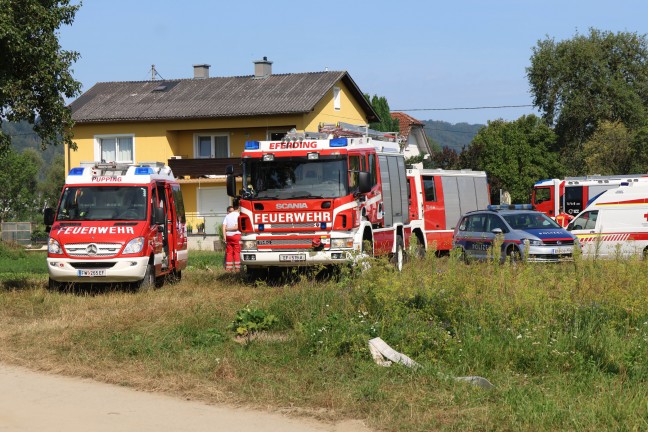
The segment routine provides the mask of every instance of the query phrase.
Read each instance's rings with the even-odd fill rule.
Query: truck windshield
[[[81,186],[77,187],[65,187],[56,218],[59,221],[86,220],[145,220],[147,212],[147,188],[135,186],[103,186],[99,187],[93,186]]]
[[[336,157],[332,158],[322,157],[312,160],[305,157],[278,158],[273,161],[249,160],[243,160],[243,179],[244,197],[250,199],[272,199],[311,198],[335,198],[347,195],[349,190],[348,181],[348,167],[346,158]]]

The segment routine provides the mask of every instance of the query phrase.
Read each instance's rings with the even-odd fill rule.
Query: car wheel
[[[522,256],[520,250],[516,247],[511,247],[507,250],[506,257],[507,255],[507,260],[511,262],[512,263],[517,263],[522,261]]]

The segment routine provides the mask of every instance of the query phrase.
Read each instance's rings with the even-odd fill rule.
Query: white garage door
[[[226,214],[227,205],[230,205],[230,197],[227,196],[225,187],[209,187],[207,188],[199,188],[197,196],[198,200],[197,206],[199,213],[199,215],[205,219],[205,230],[206,234],[214,234],[216,231],[216,225],[222,223],[222,220]]]

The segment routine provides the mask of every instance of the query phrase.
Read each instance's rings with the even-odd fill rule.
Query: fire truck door
[[[168,266],[169,242],[169,200],[167,194],[167,189],[163,183],[158,183],[156,187],[159,201],[158,206],[164,210],[165,220],[163,226],[162,236],[163,238],[163,247],[164,251],[163,266],[164,267]]]
[[[425,231],[445,229],[445,220],[444,207],[442,202],[442,198],[438,194],[440,188],[438,182],[440,178],[433,176],[422,176],[423,206],[423,212]]]

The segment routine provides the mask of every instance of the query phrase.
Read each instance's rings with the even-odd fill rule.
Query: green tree
[[[449,147],[444,146],[442,150],[437,152],[432,152],[431,159],[435,167],[443,169],[459,169],[461,165],[459,155],[455,150]]]
[[[635,174],[640,173],[638,174],[648,173],[648,126],[644,126],[635,131],[631,145],[631,165],[628,172]]]
[[[559,139],[557,143],[567,158],[567,163],[572,173],[582,174],[585,169],[582,147],[602,121],[621,122],[631,129],[638,128],[646,117],[648,100],[648,43],[645,36],[627,32],[614,33],[590,29],[588,36],[577,34],[571,39],[558,42],[551,38],[540,40],[534,48],[530,66],[526,70],[535,106],[539,108],[548,125],[554,126]]]
[[[398,119],[391,118],[391,116],[388,100],[384,97],[375,95],[370,98],[368,94],[365,94],[365,98],[370,102],[372,106],[379,116],[381,122],[371,123],[370,122],[369,127],[374,130],[385,132],[397,132],[400,130]]]
[[[463,151],[460,156],[461,166],[473,169],[486,171],[489,178],[493,202],[497,202],[500,189],[508,190],[514,202],[521,203],[529,202],[529,194],[534,183],[540,179],[560,176],[562,172],[558,153],[551,150],[555,145],[557,137],[552,129],[544,123],[542,119],[534,115],[524,116],[513,122],[508,122],[501,120],[489,121],[487,126],[479,131],[468,148]]]
[[[71,6],[69,0],[0,0],[0,125],[5,121],[17,122],[25,120],[34,125],[34,130],[40,138],[42,148],[63,142],[74,147],[72,140],[72,131],[73,121],[69,110],[66,105],[64,97],[70,98],[78,96],[81,84],[72,78],[69,67],[78,59],[79,53],[62,50],[58,42],[57,31],[63,24],[70,25],[80,5]],[[7,150],[11,142],[10,137],[0,130],[0,153]]]
[[[0,221],[15,220],[30,220],[40,209],[41,202],[37,194],[38,176],[44,162],[36,150],[28,149],[19,154],[9,147],[0,157],[0,164],[4,167],[0,171]]]
[[[633,163],[633,149],[634,133],[626,128],[622,123],[603,121],[587,142],[584,142],[583,151],[586,170],[585,174],[599,174],[604,175],[625,174],[629,174]]]
[[[56,207],[63,187],[65,182],[65,160],[63,155],[56,155],[45,172],[44,179],[39,183],[38,188],[40,198],[42,202],[41,208],[50,207]]]

